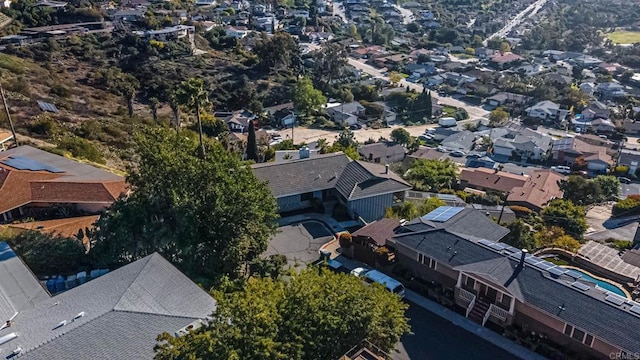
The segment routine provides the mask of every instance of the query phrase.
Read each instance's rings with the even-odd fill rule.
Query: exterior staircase
[[[482,325],[484,317],[488,310],[490,306],[491,305],[487,302],[481,299],[476,299],[475,305],[474,306],[469,314],[468,318],[473,321],[477,323]]]

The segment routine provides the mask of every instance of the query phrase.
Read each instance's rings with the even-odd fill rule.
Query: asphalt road
[[[521,23],[525,18],[529,18],[536,14],[544,5],[548,0],[539,0],[534,3],[530,5],[518,14],[501,29],[496,32],[483,41],[483,45],[487,47],[488,40],[494,38],[502,38],[509,34],[513,28]]]
[[[396,352],[392,354],[393,360],[495,360],[504,359],[517,360],[513,355],[491,344],[469,332],[431,313],[416,305],[411,304],[406,314],[410,319],[413,335],[407,335],[403,336]]]

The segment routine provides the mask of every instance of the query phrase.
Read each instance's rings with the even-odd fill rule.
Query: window
[[[584,338],[586,334],[582,331],[576,328],[575,327],[573,333],[572,337],[576,340],[582,342],[584,341]]]
[[[422,253],[418,253],[417,260],[419,263],[423,264],[424,262],[424,255]]]
[[[502,298],[501,303],[504,305],[508,308],[511,306],[511,302],[512,298],[510,296],[503,293],[502,294]]]
[[[564,332],[565,335],[570,336],[571,336],[573,329],[574,328],[570,325],[566,324]]]
[[[430,258],[429,261],[429,268],[436,270],[436,266],[437,262],[433,259]]]
[[[584,342],[587,346],[591,347],[593,345],[593,341],[594,339],[592,335],[586,334],[585,340]]]
[[[469,287],[469,288],[473,288],[475,285],[475,280],[473,278],[467,277],[465,285]]]
[[[311,201],[313,198],[313,192],[307,192],[309,193],[305,193],[301,194],[301,201]]]

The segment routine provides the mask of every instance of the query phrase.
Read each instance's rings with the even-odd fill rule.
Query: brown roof
[[[381,246],[385,245],[387,239],[391,239],[394,235],[394,231],[400,224],[398,219],[388,218],[383,218],[368,225],[358,230],[351,235],[355,236],[359,236],[366,237],[374,241],[377,245]]]
[[[522,57],[516,54],[510,53],[503,53],[505,54],[500,54],[496,55],[491,58],[491,61],[499,63],[506,63],[523,59]]]
[[[562,198],[563,194],[558,185],[558,182],[566,178],[562,175],[550,170],[546,169],[544,170],[535,170],[522,186],[513,188],[506,200],[510,202],[527,203],[538,209],[542,209],[548,202],[556,198]]]
[[[80,229],[84,230],[87,228],[93,228],[93,224],[98,220],[99,216],[97,214],[92,216],[87,216],[61,219],[33,222],[14,224],[7,225],[7,227],[12,228],[26,230],[36,230],[54,235],[58,235],[64,237],[72,237],[77,235]]]
[[[271,140],[271,136],[269,134],[266,130],[257,130],[256,133],[256,140],[258,145],[264,144],[268,144]],[[230,134],[231,140],[240,141],[246,143],[248,140],[248,133],[241,133],[231,132]]]
[[[0,214],[33,202],[58,203],[93,203],[109,205],[121,195],[127,191],[127,185],[124,178],[97,168],[26,146],[20,146],[0,153],[0,204]],[[25,169],[31,165],[32,170]]]
[[[527,176],[518,175],[505,172],[482,168],[471,169],[466,168],[461,171],[460,180],[466,184],[466,186],[503,192],[511,191],[515,188],[524,186],[527,180]]]

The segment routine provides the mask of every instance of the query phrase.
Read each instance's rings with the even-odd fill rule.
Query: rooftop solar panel
[[[619,306],[625,303],[625,299],[620,297],[616,295],[611,295],[613,294],[609,295],[605,298],[606,301],[616,305]]]
[[[556,266],[553,266],[546,270],[554,277],[558,277],[560,276],[566,272],[566,270],[560,267]]]
[[[586,291],[590,289],[591,287],[583,283],[579,282],[574,282],[570,285],[573,287],[582,291]]]
[[[582,277],[582,274],[579,273],[573,270],[569,270],[565,273],[568,275],[576,279],[578,279]]]
[[[636,314],[636,315],[640,315],[640,305],[635,305],[630,308],[630,311]]]
[[[38,104],[41,109],[41,110],[49,112],[56,113],[58,112],[58,110],[55,105],[54,105],[50,103],[41,101],[37,101]]]
[[[459,207],[441,206],[422,217],[423,219],[428,221],[445,222],[452,218],[454,216],[461,212],[465,208]]]
[[[505,249],[505,251],[508,251],[506,252],[512,253],[521,252],[521,250],[511,246],[507,246]]]
[[[63,173],[64,171],[54,167],[26,157],[20,156],[12,156],[8,158],[1,161],[4,164],[19,170],[40,171],[46,171],[54,173]]]
[[[531,265],[537,264],[538,263],[545,260],[541,260],[541,259],[534,256],[530,256],[525,259],[525,262]]]
[[[483,245],[490,246],[494,244],[495,243],[488,240],[484,239],[482,239],[477,242]]]
[[[504,249],[508,247],[508,245],[503,243],[495,243],[489,246],[492,246],[490,247],[496,250],[500,250]]]

